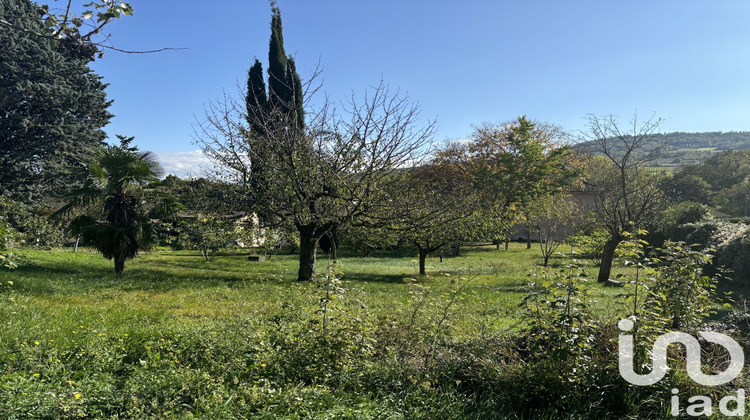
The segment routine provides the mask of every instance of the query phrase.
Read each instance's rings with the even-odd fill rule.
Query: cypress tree
[[[291,88],[290,103],[291,122],[296,123],[298,129],[303,130],[305,125],[304,116],[304,105],[303,90],[301,80],[296,70],[295,60],[290,56],[287,61],[288,66],[287,71],[287,85]]]
[[[284,47],[281,16],[279,8],[274,5],[272,9],[271,34],[269,45],[268,82],[269,94],[268,96],[271,109],[286,114],[289,110],[289,105],[291,102],[291,90],[287,83],[287,58]]]
[[[292,57],[287,57],[285,53],[280,11],[276,4],[272,3],[271,34],[269,44],[268,82],[264,84],[262,64],[256,59],[248,72],[246,102],[249,131],[247,139],[250,150],[251,168],[250,187],[255,200],[261,202],[269,200],[264,187],[271,175],[264,161],[270,157],[266,155],[270,142],[276,142],[276,135],[293,135],[305,139],[304,102],[302,84]],[[265,222],[269,216],[259,209],[255,209],[260,219]]]
[[[263,120],[268,108],[268,102],[266,94],[266,86],[264,81],[264,77],[262,65],[259,60],[255,59],[253,66],[249,69],[248,76],[246,101],[247,113],[247,117],[251,132],[260,135],[264,134]]]

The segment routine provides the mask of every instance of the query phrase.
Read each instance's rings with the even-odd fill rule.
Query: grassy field
[[[510,250],[496,250],[491,246],[466,247],[460,257],[428,258],[428,278],[418,278],[415,251],[394,251],[365,258],[343,253],[336,282],[296,283],[296,255],[276,255],[266,262],[248,262],[245,253],[225,253],[206,263],[197,252],[150,252],[128,263],[121,279],[113,275],[112,263],[91,252],[21,250],[22,264],[14,271],[0,271],[0,376],[0,418],[191,418],[456,418],[485,416],[507,403],[504,394],[493,394],[491,404],[475,388],[497,386],[518,380],[510,366],[504,371],[508,337],[516,337],[523,322],[520,305],[531,271],[542,261],[537,249],[526,250],[523,244],[511,244]],[[593,279],[587,285],[594,294],[596,316],[611,322],[625,311],[617,289],[600,287]],[[319,259],[318,278],[325,279],[329,262],[324,255]],[[559,255],[551,263],[560,269],[571,260]],[[508,419],[534,415],[533,411],[506,413]],[[492,358],[491,369],[475,359]],[[456,363],[478,363],[487,373],[472,364],[457,369]],[[486,374],[485,383],[473,384]]]

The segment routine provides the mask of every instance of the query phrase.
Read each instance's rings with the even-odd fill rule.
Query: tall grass
[[[464,249],[463,256],[428,259],[428,277],[417,277],[416,252],[409,249],[378,253],[368,259],[344,252],[339,262],[341,288],[325,309],[329,328],[322,329],[321,284],[296,282],[296,255],[277,255],[264,262],[250,262],[242,252],[218,254],[214,262],[207,262],[196,252],[150,252],[128,263],[123,277],[115,277],[110,263],[92,252],[22,250],[19,269],[0,271],[0,385],[0,418],[181,418],[193,416],[207,418],[546,418],[622,415],[644,407],[662,408],[641,394],[591,398],[600,404],[582,405],[573,401],[548,406],[569,391],[580,399],[588,389],[569,390],[552,366],[536,365],[519,352],[518,335],[524,321],[520,304],[530,270],[542,263],[537,250],[513,243],[509,251],[480,246]],[[607,324],[627,310],[617,297],[621,291],[590,283],[598,319]],[[625,386],[612,371],[602,368],[587,386],[615,381],[611,393]],[[560,267],[570,260],[558,255],[551,263]],[[324,274],[328,261],[321,255],[318,274]],[[601,337],[603,347],[612,347],[611,337]]]

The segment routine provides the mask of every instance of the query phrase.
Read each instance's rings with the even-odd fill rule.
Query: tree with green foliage
[[[680,172],[686,174],[690,174],[697,175],[709,184],[713,192],[728,188],[746,180],[750,177],[750,149],[736,151],[730,150],[711,156],[703,162],[699,164],[683,168]]]
[[[233,219],[225,217],[197,213],[188,220],[182,221],[179,228],[180,232],[179,239],[181,244],[187,248],[199,248],[205,261],[213,260],[217,251],[231,245],[239,236]]]
[[[64,189],[82,179],[81,171],[92,150],[101,145],[106,135],[102,130],[112,116],[107,110],[110,104],[105,95],[105,85],[87,65],[91,58],[68,48],[61,40],[36,35],[48,30],[38,12],[38,7],[30,1],[0,0],[0,14],[7,27],[0,26],[0,92],[0,156],[0,192],[27,203],[37,202],[44,196]]]
[[[507,231],[518,218],[518,214],[525,209],[533,198],[571,184],[579,175],[577,165],[568,146],[562,144],[566,135],[560,128],[547,124],[534,122],[524,116],[514,121],[502,124],[485,124],[475,129],[470,142],[453,144],[441,153],[443,157],[459,166],[473,178],[474,188],[484,196],[484,209],[489,215],[485,221],[495,241],[503,240]]]
[[[55,216],[63,216],[78,208],[94,209],[95,213],[79,215],[70,222],[71,233],[80,236],[83,244],[95,247],[105,258],[114,260],[115,273],[120,276],[124,269],[125,261],[134,258],[139,251],[152,243],[154,237],[153,226],[147,214],[146,204],[157,205],[156,200],[147,201],[149,193],[154,193],[147,188],[153,183],[157,182],[163,171],[154,154],[150,152],[139,152],[136,147],[129,147],[132,138],[121,137],[121,145],[103,147],[94,151],[94,160],[89,165],[89,178],[85,186],[73,192],[68,203],[56,212]],[[169,208],[159,213],[170,214]]]
[[[698,175],[692,173],[688,170],[684,169],[661,180],[659,186],[666,196],[675,202],[690,201],[697,202],[706,204],[709,203],[714,191],[709,183]]]
[[[168,196],[174,198],[181,210],[179,217],[170,219],[163,230],[170,234],[169,242],[176,236],[179,244],[187,249],[199,249],[206,260],[213,257],[217,250],[230,246],[235,240],[250,244],[259,235],[252,229],[258,226],[250,226],[252,218],[247,212],[248,205],[241,186],[234,184],[201,178],[195,179],[181,179],[169,174],[158,186]]]
[[[52,220],[49,217],[51,210],[30,205],[16,201],[0,194],[0,220],[5,221],[9,228],[15,230],[14,241],[17,245],[26,247],[49,248],[58,247],[63,245],[65,241],[64,227],[58,221]]]
[[[292,56],[287,56],[284,48],[283,31],[280,9],[272,2],[271,36],[269,41],[268,62],[268,84],[264,83],[263,67],[257,57],[248,72],[247,88],[245,100],[246,115],[249,130],[246,134],[246,140],[250,149],[255,156],[249,163],[253,181],[249,188],[255,188],[265,182],[267,174],[264,170],[263,143],[274,140],[268,138],[269,131],[284,130],[293,127],[301,132],[305,131],[304,90]],[[264,219],[268,215],[260,214]]]

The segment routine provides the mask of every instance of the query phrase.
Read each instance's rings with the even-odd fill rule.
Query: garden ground
[[[488,246],[465,247],[460,257],[428,258],[428,278],[417,277],[416,250],[385,251],[367,259],[344,252],[335,270],[329,270],[327,256],[320,256],[316,283],[296,283],[296,255],[279,254],[264,262],[249,262],[246,252],[225,253],[206,263],[197,252],[153,251],[128,262],[123,277],[114,276],[111,262],[92,252],[22,250],[19,269],[0,272],[0,367],[0,387],[4,396],[0,404],[2,418],[122,417],[289,418],[442,418],[498,416],[510,418],[560,416],[553,408],[538,407],[532,399],[557,379],[530,392],[518,368],[507,342],[518,336],[523,310],[520,306],[531,271],[542,261],[538,250],[513,243],[508,251]],[[593,293],[595,316],[609,323],[626,312],[620,289],[602,287],[592,279],[587,285]],[[556,256],[551,263],[559,270],[572,260],[566,256]],[[519,390],[494,389],[511,385]]]

